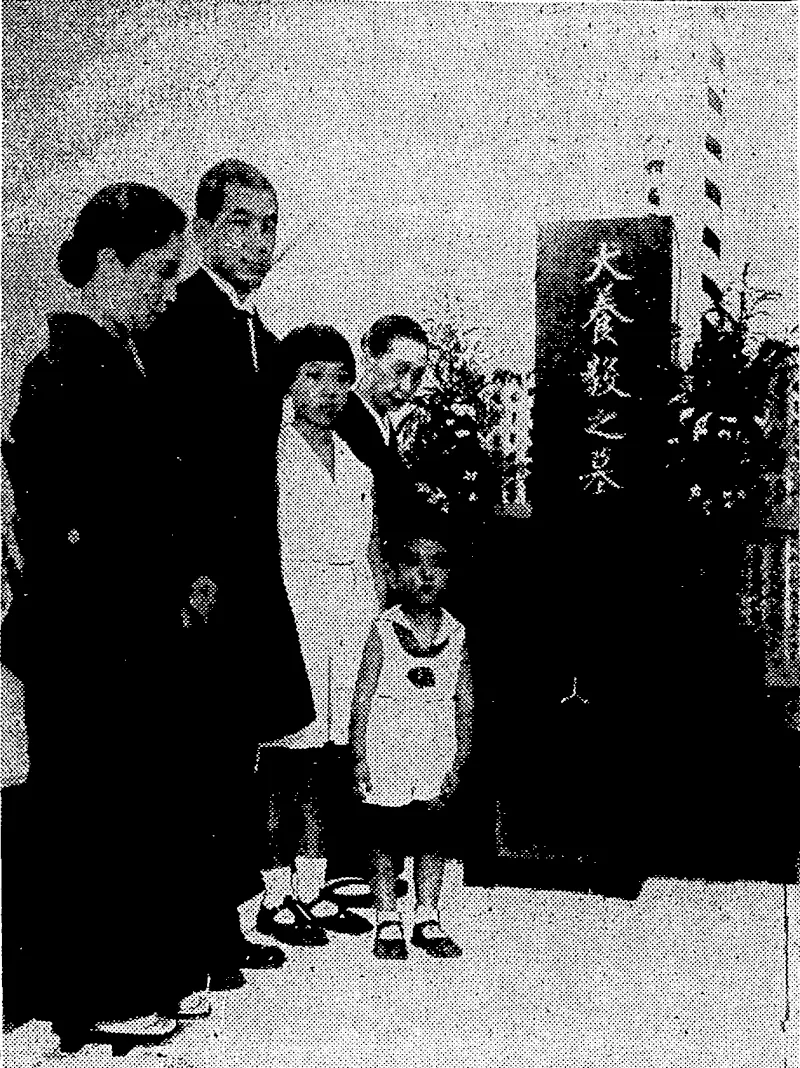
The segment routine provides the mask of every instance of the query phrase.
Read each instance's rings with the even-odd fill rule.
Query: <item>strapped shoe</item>
[[[315,919],[309,920],[309,913],[293,898],[287,896],[280,908],[269,908],[261,904],[255,926],[256,930],[286,944],[296,946],[322,946],[328,944],[329,939],[322,928]],[[291,912],[293,919],[289,922],[276,920],[277,915],[285,911]]]
[[[376,928],[376,935],[373,950],[374,956],[379,959],[390,960],[405,960],[408,956],[407,948],[400,920],[386,920],[379,923]],[[397,928],[400,934],[393,937],[385,937],[381,934],[385,929],[393,927]]]
[[[415,946],[421,948],[432,957],[443,958],[453,958],[461,956],[463,951],[442,929],[438,920],[427,920],[414,925],[411,942]]]
[[[301,902],[297,902],[308,916],[310,921],[326,930],[344,934],[357,935],[364,934],[372,930],[373,925],[364,917],[353,911],[342,906],[341,902],[332,901],[337,906],[338,911],[329,915],[316,915],[313,910],[316,906],[324,902],[332,902],[329,898],[321,894],[316,900],[308,904]]]

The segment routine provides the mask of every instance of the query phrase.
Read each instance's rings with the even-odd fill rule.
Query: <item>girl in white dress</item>
[[[324,929],[356,934],[371,928],[364,918],[319,899],[332,838],[349,833],[347,809],[352,802],[349,727],[352,699],[363,647],[371,625],[383,604],[383,577],[374,518],[372,473],[331,428],[343,407],[355,377],[354,359],[346,339],[331,327],[309,326],[291,331],[281,344],[282,373],[296,370],[290,391],[294,420],[282,427],[278,448],[279,525],[283,579],[295,621],[315,707],[315,719],[305,729],[262,746],[258,776],[265,785],[270,845],[264,871],[266,892],[256,929],[292,944],[323,944],[328,941]]]
[[[396,902],[393,854],[413,855],[417,902],[411,942],[435,957],[455,957],[462,951],[440,925],[439,904],[445,858],[454,856],[456,832],[452,801],[471,748],[473,703],[471,676],[462,625],[440,605],[449,575],[446,546],[434,532],[421,530],[398,540],[393,568],[400,603],[379,615],[367,639],[354,697],[351,730],[357,791],[364,803],[365,831],[372,847],[375,868],[376,930],[374,954],[383,959],[405,959],[407,950]]]

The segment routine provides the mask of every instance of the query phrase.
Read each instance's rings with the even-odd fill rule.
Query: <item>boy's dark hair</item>
[[[309,362],[334,362],[343,364],[351,383],[355,381],[356,375],[355,359],[351,348],[345,337],[333,327],[328,325],[310,324],[290,330],[281,343],[279,355],[280,367],[288,388],[297,376],[298,371],[303,364]]]
[[[431,518],[425,517],[418,520],[413,519],[401,528],[395,530],[389,534],[385,541],[384,545],[387,562],[392,565],[396,565],[410,558],[410,547],[413,542],[424,539],[441,545],[448,559],[448,567],[452,560],[452,549],[450,532],[444,521],[438,518]]]
[[[101,248],[111,248],[126,269],[144,253],[165,245],[172,235],[184,233],[187,219],[184,212],[168,196],[152,187],[138,183],[125,182],[104,187],[88,200],[77,216],[71,237],[62,243],[58,256],[59,269],[66,282],[77,288],[84,288],[97,270],[98,253]]]
[[[252,165],[236,159],[226,159],[216,164],[205,173],[200,180],[196,196],[196,213],[197,217],[213,223],[220,211],[224,202],[225,188],[228,184],[237,184],[250,188],[259,190],[266,189],[275,192],[272,184],[262,172]]]
[[[429,343],[428,335],[420,324],[408,316],[392,314],[385,316],[378,320],[367,330],[362,339],[362,348],[371,356],[379,358],[385,355],[392,341],[396,338],[408,338],[418,342],[428,347]]]

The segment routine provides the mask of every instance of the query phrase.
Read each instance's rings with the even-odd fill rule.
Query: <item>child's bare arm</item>
[[[471,668],[467,649],[464,645],[455,695],[455,723],[457,748],[453,766],[443,782],[442,796],[445,800],[454,793],[459,783],[462,770],[470,756],[472,745],[474,702]]]
[[[362,795],[370,789],[368,769],[366,759],[366,737],[368,716],[383,665],[383,653],[381,639],[374,623],[365,646],[354,692],[350,731],[350,742],[355,760],[355,773],[358,792]]]

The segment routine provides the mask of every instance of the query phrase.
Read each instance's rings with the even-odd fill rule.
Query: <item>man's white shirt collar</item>
[[[241,298],[237,291],[224,279],[204,265],[201,265],[201,269],[208,275],[217,286],[230,300],[236,309],[248,312],[251,315],[256,313],[256,291],[251,292],[247,297]]]

